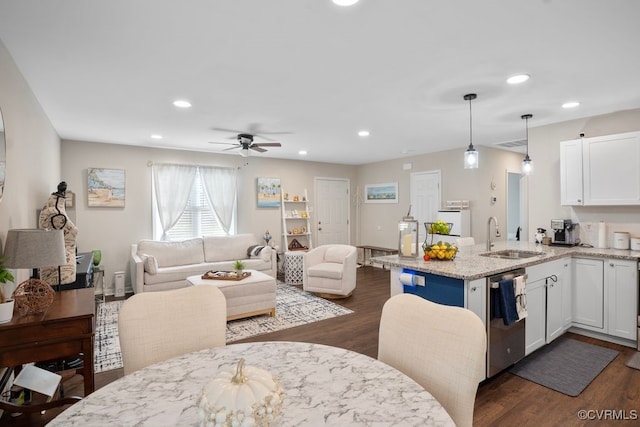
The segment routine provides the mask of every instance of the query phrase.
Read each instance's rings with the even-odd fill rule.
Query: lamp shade
[[[64,240],[63,230],[24,229],[13,229],[8,231],[4,253],[6,258],[5,267],[12,268],[24,268],[28,269],[35,268],[60,266],[66,264],[66,254]]]

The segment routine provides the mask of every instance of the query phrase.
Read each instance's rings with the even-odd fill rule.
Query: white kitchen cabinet
[[[608,295],[608,334],[636,341],[637,329],[638,274],[638,265],[636,261],[618,260],[610,259],[605,262],[605,288]]]
[[[545,279],[541,279],[534,282],[527,282],[526,291],[526,303],[527,317],[525,321],[525,355],[529,354],[546,344],[546,296]]]
[[[562,275],[561,279],[562,283],[562,301],[563,323],[563,328],[565,331],[571,326],[573,319],[573,298],[574,300],[573,291],[573,258],[566,258],[561,260],[562,266]]]
[[[603,261],[601,260],[582,258],[574,258],[573,283],[573,321],[576,326],[596,331],[603,332],[605,327],[604,320],[604,288]]]
[[[466,301],[466,308],[474,312],[483,322],[486,328],[487,315],[486,312],[487,307],[486,284],[486,278],[469,281],[465,281],[467,294]]]
[[[560,142],[560,151],[561,205],[571,205],[599,206],[606,205],[640,205],[640,152],[640,132],[630,132],[621,134],[608,135]]]
[[[567,315],[571,319],[571,295],[570,291],[571,282],[567,280],[567,271],[571,269],[571,260],[567,258],[548,262],[532,266],[527,268],[526,306],[527,314],[525,329],[526,355],[549,343],[564,333],[570,325],[570,321],[566,322]]]
[[[561,205],[583,205],[583,169],[582,144],[582,140],[574,140],[570,141],[565,141],[560,143],[560,164],[561,186]]]

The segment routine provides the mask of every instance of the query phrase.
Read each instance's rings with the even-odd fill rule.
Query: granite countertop
[[[566,257],[585,257],[608,258],[636,261],[640,261],[640,251],[592,248],[577,246],[571,247],[551,246],[525,242],[503,241],[495,243],[492,251],[511,249],[540,252],[540,256],[523,259],[503,259],[483,256],[479,255],[487,252],[485,243],[469,246],[461,247],[453,261],[445,261],[431,260],[425,262],[422,258],[410,259],[401,258],[397,255],[380,256],[371,258],[372,263],[381,264],[392,267],[407,268],[428,273],[465,280],[474,280],[518,268],[526,267]]]

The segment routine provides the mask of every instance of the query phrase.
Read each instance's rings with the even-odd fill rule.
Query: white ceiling
[[[298,150],[308,150],[305,160],[351,164],[360,164],[467,146],[469,141],[469,106],[462,96],[473,91],[479,95],[473,103],[473,143],[478,146],[523,139],[526,129],[520,115],[531,112],[530,128],[572,119],[640,107],[640,24],[640,0],[362,0],[350,9],[336,6],[329,0],[0,0],[0,40],[4,43],[59,134],[64,139],[218,152],[228,147],[207,141],[228,141],[232,133],[216,131],[211,128],[291,133],[276,136],[283,146],[255,156],[300,160]],[[520,86],[508,86],[504,79],[516,73],[529,73],[532,79]],[[177,98],[189,100],[194,107],[182,111],[171,104]],[[561,109],[562,102],[577,99],[582,106],[569,110]],[[372,132],[367,139],[356,135],[362,128]],[[157,142],[149,137],[156,132],[165,137]]]

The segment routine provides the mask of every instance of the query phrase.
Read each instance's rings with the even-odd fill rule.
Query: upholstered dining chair
[[[340,244],[329,244],[320,246],[310,250],[303,255],[303,288],[305,291],[312,292],[324,297],[331,298],[343,298],[351,295],[356,286],[357,258],[357,249],[355,246]]]
[[[213,286],[192,286],[175,290],[136,294],[127,299],[120,308],[118,320],[119,338],[125,375],[157,362],[194,351],[226,344],[226,300],[221,291]]]
[[[404,373],[421,385],[437,399],[447,411],[458,427],[472,426],[475,398],[479,382],[484,379],[486,344],[486,331],[480,318],[471,311],[463,308],[437,304],[412,294],[402,294],[391,297],[383,306],[379,334],[378,359]]]

